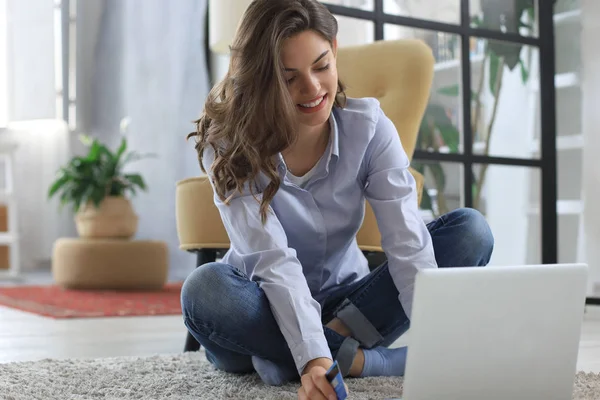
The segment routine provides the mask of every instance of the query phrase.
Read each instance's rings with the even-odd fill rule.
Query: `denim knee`
[[[215,262],[211,262],[198,267],[185,279],[181,292],[181,304],[183,317],[202,320],[210,319],[210,314],[214,313],[222,302],[224,296],[226,297],[227,290],[230,279],[232,267],[226,264]]]
[[[456,225],[461,227],[461,238],[465,241],[465,246],[469,247],[472,251],[473,257],[479,260],[473,265],[485,265],[490,261],[494,246],[494,238],[490,227],[486,219],[478,210],[471,208],[461,208],[456,210],[452,213],[456,219]]]

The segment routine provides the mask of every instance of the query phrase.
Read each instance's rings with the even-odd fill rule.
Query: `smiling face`
[[[296,107],[298,122],[305,127],[315,128],[322,126],[327,122],[336,97],[338,85],[338,75],[336,65],[336,54],[337,46],[335,40],[333,46],[316,32],[308,30],[286,39],[282,49],[281,58],[285,69],[284,74],[291,97]]]

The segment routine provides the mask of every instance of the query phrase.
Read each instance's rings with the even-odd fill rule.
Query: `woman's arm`
[[[266,224],[263,226],[259,211],[259,204],[249,192],[236,196],[227,206],[215,194],[214,201],[219,211],[225,228],[229,236],[232,250],[243,259],[245,264],[255,265],[253,278],[257,280],[269,300],[273,314],[294,358],[299,373],[301,374],[309,361],[321,358],[332,358],[322,327],[319,303],[313,299],[302,271],[302,267],[296,255],[296,251],[288,246],[287,238],[283,228],[277,217],[270,207]],[[212,149],[207,149],[205,160],[206,170],[210,171],[210,165],[214,157]]]
[[[410,318],[411,314],[415,279],[417,271],[424,268],[437,268],[431,237],[418,209],[416,186],[414,178],[408,170],[410,163],[406,153],[403,148],[396,127],[380,108],[375,133],[370,143],[365,156],[367,174],[365,194],[374,212],[382,238],[382,247],[387,257],[391,276],[400,294],[399,300],[406,314]]]

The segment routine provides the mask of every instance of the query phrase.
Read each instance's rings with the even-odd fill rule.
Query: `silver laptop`
[[[572,395],[585,302],[588,267],[583,264],[476,267],[423,270],[417,277],[402,400],[538,400],[560,400],[571,399]]]

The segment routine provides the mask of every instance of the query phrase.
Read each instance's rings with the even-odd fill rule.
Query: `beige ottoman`
[[[157,241],[143,241],[116,239],[101,239],[61,238],[55,242],[53,251],[52,266],[52,271],[55,282],[64,288],[77,289],[149,290],[161,289],[168,280],[168,248],[165,242]]]

